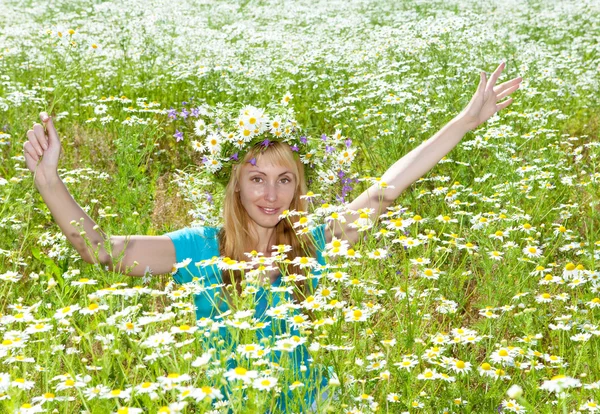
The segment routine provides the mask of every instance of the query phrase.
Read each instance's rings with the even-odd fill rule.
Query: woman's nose
[[[277,198],[277,189],[275,185],[273,184],[267,184],[265,190],[265,196],[264,194],[265,199],[271,201],[275,201]]]

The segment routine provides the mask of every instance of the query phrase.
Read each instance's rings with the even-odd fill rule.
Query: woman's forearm
[[[101,263],[106,263],[109,256],[104,247],[104,243],[107,237],[96,224],[78,204],[71,195],[63,182],[57,174],[56,177],[46,180],[42,183],[36,181],[35,185],[58,225],[69,241],[86,262],[93,263],[99,262],[95,257],[95,250],[98,249],[98,257]],[[88,247],[82,233],[88,238],[93,250]],[[81,224],[81,218],[83,218],[82,226],[76,226],[71,223],[74,221]]]
[[[381,178],[389,187],[377,190],[382,198],[382,202],[393,203],[405,189],[428,172],[445,156],[455,147],[469,130],[467,122],[461,117],[457,116],[448,123],[432,137],[423,143],[393,164],[384,174]]]

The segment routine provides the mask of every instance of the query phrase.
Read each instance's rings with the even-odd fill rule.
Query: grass
[[[302,332],[315,365],[333,367],[337,380],[330,381],[330,412],[579,412],[596,410],[600,373],[598,361],[599,208],[597,66],[598,7],[594,2],[526,3],[518,11],[500,3],[485,9],[473,2],[303,2],[217,2],[198,7],[159,1],[125,3],[119,11],[108,4],[59,2],[32,17],[24,3],[5,2],[8,10],[0,25],[6,35],[0,41],[0,257],[1,334],[0,407],[3,412],[34,412],[39,405],[49,412],[134,412],[136,406],[147,412],[264,412],[274,410],[276,389],[226,389],[227,356],[233,351],[235,363],[278,379],[278,386],[286,393],[294,379],[291,373],[243,356],[202,323],[194,334],[177,333],[173,344],[148,346],[153,335],[196,325],[191,285],[173,285],[171,274],[134,279],[85,263],[62,236],[36,189],[21,156],[26,133],[43,109],[53,114],[64,147],[58,170],[74,198],[107,233],[159,235],[190,225],[194,214],[207,209],[204,201],[189,202],[191,187],[175,184],[176,169],[198,170],[202,157],[191,148],[190,116],[182,143],[172,135],[184,127],[181,116],[172,121],[167,111],[221,104],[267,106],[290,92],[297,122],[311,138],[341,130],[358,150],[350,172],[358,177],[381,176],[392,163],[435,133],[464,107],[473,92],[479,70],[491,71],[502,58],[509,64],[503,79],[523,75],[526,84],[514,96],[515,104],[467,136],[445,159],[399,197],[403,221],[419,216],[425,219],[384,235],[389,218],[379,221],[354,247],[364,258],[332,257],[327,261],[350,275],[345,283],[323,277],[318,285],[336,291],[332,297],[314,294],[323,304]],[[88,316],[77,310],[65,319],[53,316],[69,307],[93,305],[108,307]],[[228,327],[227,331],[244,343],[261,344],[253,331]],[[314,191],[333,204],[343,185],[323,189],[316,182]],[[297,390],[288,411],[307,411],[301,396],[314,383]],[[563,374],[574,384],[564,396],[545,388],[559,383]],[[347,200],[359,195],[369,182],[354,183]],[[218,389],[229,392],[229,405],[216,405]],[[369,316],[363,322],[346,321],[356,309]],[[388,250],[385,259],[370,259],[367,254],[379,248]],[[522,387],[523,395],[513,398],[505,395],[512,384]],[[534,246],[542,250],[541,257],[527,257],[523,249]],[[192,364],[212,347],[211,363]],[[426,268],[442,271],[438,278],[426,277]],[[402,367],[402,360],[417,361],[409,370]],[[489,256],[495,249],[503,254],[501,261]],[[445,376],[421,377],[433,369]],[[403,246],[406,241],[424,241],[416,247]],[[219,188],[209,188],[218,204]],[[292,366],[285,353],[280,366]],[[186,373],[191,378],[169,387]],[[429,258],[429,265],[410,262]],[[327,217],[310,212],[318,222]],[[343,305],[327,306],[333,298]],[[501,349],[510,355],[498,360]]]

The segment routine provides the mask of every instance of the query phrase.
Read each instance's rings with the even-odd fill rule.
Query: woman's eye
[[[291,180],[287,178],[283,178],[282,181],[286,180],[285,181],[285,183],[287,183],[291,182]]]

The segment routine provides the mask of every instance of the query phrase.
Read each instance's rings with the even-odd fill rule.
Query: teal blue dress
[[[217,234],[221,228],[209,227],[190,227],[165,234],[174,242],[177,263],[181,263],[188,258],[192,260],[186,268],[180,268],[173,276],[175,281],[180,284],[193,282],[196,277],[197,282],[207,287],[216,284],[222,284],[221,272],[216,265],[204,266],[195,266],[195,263],[220,256]],[[294,400],[293,392],[288,390],[289,384],[279,384],[283,390],[277,401],[278,408],[284,412],[289,408],[298,408],[303,405],[310,407],[314,401],[316,393],[326,386],[328,379],[327,371],[313,368],[307,348],[303,344],[298,346],[291,352],[285,352],[292,360],[292,381],[297,380],[305,384],[304,405]],[[276,294],[259,286],[254,298],[255,310],[253,317],[266,324],[265,328],[256,330],[257,339],[268,346],[273,346],[279,335],[285,334],[301,336],[298,330],[288,325],[285,320],[275,319],[266,314],[269,307],[276,307],[282,302],[291,302],[292,296],[286,292]],[[229,309],[227,301],[218,299],[224,295],[214,295],[222,289],[212,288],[195,295],[194,300],[196,307],[196,319],[213,318]],[[325,223],[311,231],[316,245],[316,258],[319,264],[326,265],[322,253],[325,248]],[[220,338],[225,340],[227,348],[236,349],[230,331],[226,327],[219,328]],[[307,288],[310,293],[315,292],[318,282],[317,278],[307,279]],[[271,351],[270,357],[273,362],[279,362],[282,351]],[[281,286],[281,276],[270,286],[275,287]],[[235,368],[236,362],[232,359],[228,361],[228,368]],[[321,269],[312,269],[311,274],[320,275]],[[207,346],[215,347],[216,341],[207,342]],[[302,366],[307,368],[302,371]],[[294,310],[293,315],[298,312]]]

